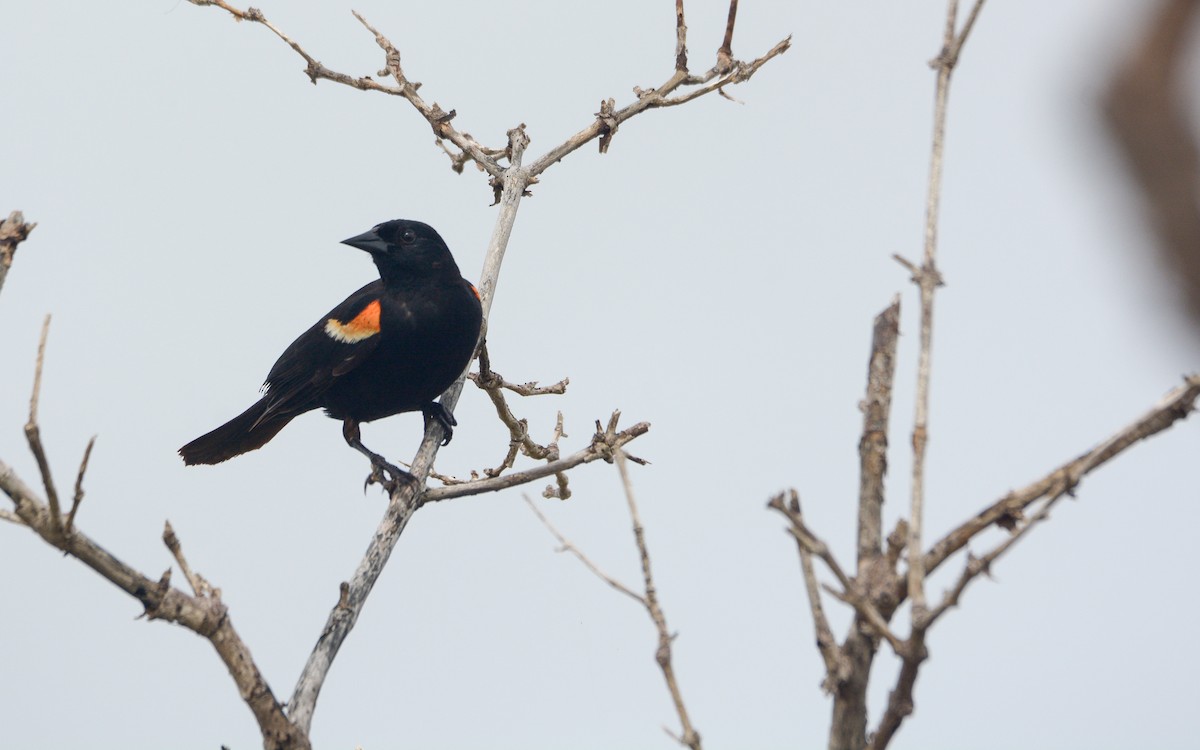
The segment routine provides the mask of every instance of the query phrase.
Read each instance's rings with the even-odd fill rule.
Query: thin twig
[[[682,727],[682,733],[677,735],[667,729],[667,734],[692,750],[701,750],[701,737],[690,721],[674,671],[671,648],[674,636],[670,633],[664,613],[659,602],[652,574],[650,558],[644,532],[627,467],[628,456],[619,447],[615,447],[611,454],[618,468],[633,528],[634,536],[643,573],[644,594],[639,594],[603,571],[549,521],[528,496],[524,498],[533,512],[560,544],[559,552],[570,552],[591,572],[611,587],[636,601],[646,609],[658,633],[658,646],[656,652],[656,661],[662,672]],[[613,434],[619,412],[615,412],[606,429],[597,424],[597,434]]]
[[[929,437],[929,410],[934,303],[935,290],[944,283],[937,266],[937,258],[947,105],[951,78],[963,47],[982,7],[982,0],[977,0],[960,36],[957,23],[958,0],[948,0],[941,53],[931,63],[936,70],[935,105],[926,208],[923,257],[920,267],[913,270],[913,280],[919,286],[921,307],[915,414],[912,441],[913,450],[908,548],[907,594],[911,603],[912,628],[896,685],[889,696],[888,705],[870,742],[871,750],[881,750],[887,746],[903,721],[913,710],[913,690],[920,667],[927,655],[925,639],[929,622],[925,589],[926,573],[923,542],[923,529],[926,451]]]
[[[903,641],[890,631],[886,620],[863,591],[863,587],[846,574],[827,544],[812,532],[805,522],[800,507],[798,495],[793,495],[792,501],[786,505],[782,502],[782,496],[778,496],[769,503],[768,507],[777,510],[788,518],[792,525],[788,530],[802,547],[822,560],[841,586],[841,591],[828,587],[824,587],[831,595],[852,607],[868,626],[872,628],[878,636],[886,640],[898,654],[904,650]]]
[[[963,593],[969,584],[981,574],[989,573],[992,563],[1006,552],[1026,535],[1034,526],[1048,518],[1050,509],[1064,496],[1069,494],[1069,490],[1064,486],[1063,490],[1045,499],[1034,515],[1021,522],[1010,536],[981,557],[970,555],[954,586],[945,593],[940,603],[929,611],[926,620],[926,627],[930,627],[949,609],[957,606]]]
[[[560,546],[557,552],[568,552],[572,554],[595,575],[616,590],[632,598],[643,606],[648,606],[646,599],[601,569],[592,561],[572,542],[564,536],[540,510],[528,495],[522,495],[525,501],[535,515],[557,540]]]
[[[163,539],[164,543],[172,554],[194,593],[199,598],[211,597],[220,600],[219,592],[214,590],[202,576],[192,570],[183,553],[181,545],[169,521],[164,523]]]
[[[796,540],[805,587],[813,620],[817,646],[826,667],[826,677],[822,684],[826,693],[833,693],[837,687],[847,676],[850,665],[844,654],[838,646],[824,611],[821,599],[820,586],[817,581],[811,551],[796,533],[791,534]],[[800,510],[798,493],[793,488],[787,492],[788,501],[786,507],[784,492],[770,499],[768,507],[782,511],[787,507],[798,514]]]
[[[610,434],[606,431],[597,432],[589,446],[561,459],[526,470],[491,478],[427,490],[422,497],[422,503],[436,502],[458,497],[486,493],[517,486],[555,474],[559,474],[579,465],[599,460],[610,461],[615,451],[648,431],[650,427],[649,423],[641,422],[621,431]]]
[[[693,750],[701,750],[701,737],[691,723],[674,671],[671,650],[673,638],[669,631],[664,613],[659,602],[651,570],[650,558],[639,513],[627,467],[626,458],[622,450],[616,449],[615,456],[633,526],[635,541],[638,548],[643,573],[645,589],[645,606],[658,631],[658,648],[656,652],[656,660],[663,674],[683,729],[677,741]]]
[[[35,375],[30,402],[29,417],[24,429],[29,447],[35,458],[49,502],[49,510],[53,526],[61,534],[63,527],[59,501],[48,460],[41,439],[37,416],[46,344],[51,320],[51,316],[47,314],[44,319],[38,346],[35,368]]]
[[[74,494],[72,504],[65,523],[65,534],[70,535],[73,529],[76,515],[84,496],[83,482],[90,458],[97,436],[92,436],[85,449],[77,475]]]
[[[1017,518],[1026,507],[1064,486],[1074,488],[1087,475],[1139,442],[1167,429],[1193,412],[1200,397],[1200,373],[1185,377],[1183,384],[1173,389],[1149,410],[1135,421],[1076,458],[1061,465],[1037,480],[1000,498],[945,535],[928,549],[924,557],[924,567],[931,572],[936,569],[953,554],[967,545],[970,540],[994,524],[1004,523],[1006,519]]]

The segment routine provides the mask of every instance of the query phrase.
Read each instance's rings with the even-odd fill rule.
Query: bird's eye
[[[400,233],[399,237],[401,244],[412,244],[416,239],[416,233],[410,229],[406,229]]]

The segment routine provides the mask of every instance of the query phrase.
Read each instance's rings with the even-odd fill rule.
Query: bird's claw
[[[383,461],[378,462],[372,461],[372,470],[364,482],[364,495],[371,484],[380,484],[390,496],[400,488],[402,482],[411,483],[414,487],[418,484],[416,477],[410,473]]]
[[[447,409],[439,402],[431,402],[422,409],[426,431],[431,420],[435,420],[440,424],[443,429],[445,436],[440,445],[444,447],[450,443],[453,435],[453,427],[457,425],[457,421],[451,412]]]

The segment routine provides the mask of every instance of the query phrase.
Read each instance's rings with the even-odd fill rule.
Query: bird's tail
[[[178,451],[186,465],[204,464],[209,465],[219,463],[244,453],[260,448],[273,438],[296,414],[277,414],[264,419],[268,404],[265,397],[240,415],[219,427],[185,445]]]

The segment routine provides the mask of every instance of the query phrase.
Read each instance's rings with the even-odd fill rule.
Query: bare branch
[[[622,123],[648,109],[679,105],[727,86],[745,82],[767,62],[790,49],[791,36],[778,43],[763,56],[749,63],[732,62],[727,70],[722,71],[715,67],[702,77],[691,76],[677,67],[670,78],[658,87],[649,91],[635,89],[637,100],[620,109],[616,109],[614,99],[606,100],[593,123],[537,159],[530,168],[530,174],[536,176],[574,151],[597,138],[602,138],[602,150],[607,148],[612,135]],[[704,84],[685,94],[671,97],[681,86]]]
[[[36,357],[35,375],[30,402],[29,417],[24,429],[29,447],[35,458],[49,502],[49,511],[53,526],[60,535],[63,529],[59,500],[46,454],[42,444],[37,416],[46,344],[51,318],[48,313],[44,319]]]
[[[481,389],[485,391],[495,407],[499,419],[509,429],[510,441],[506,456],[498,467],[484,470],[483,474],[490,478],[498,477],[506,470],[512,468],[519,452],[536,460],[556,461],[559,457],[557,441],[562,435],[562,420],[560,412],[553,438],[547,445],[543,446],[533,441],[529,434],[527,421],[516,417],[509,406],[502,391],[506,389],[523,396],[529,396],[564,393],[569,380],[565,378],[552,386],[541,388],[534,382],[517,385],[510,383],[491,369],[489,353],[485,341],[479,347],[479,373],[471,373],[468,377]]]
[[[826,667],[826,676],[822,686],[825,691],[832,694],[840,683],[848,677],[851,665],[838,645],[831,629],[821,601],[820,587],[817,581],[811,551],[794,532],[793,537],[796,541],[807,595],[814,624],[817,646]],[[770,500],[768,507],[784,512],[785,495],[781,493]],[[799,513],[799,494],[793,489],[786,494],[790,499],[788,505],[795,513]]]
[[[724,72],[730,69],[735,63],[732,52],[732,41],[736,19],[737,12],[738,0],[730,0],[730,4],[728,13],[725,33],[722,44],[717,53],[717,71]]]
[[[93,436],[89,441],[85,449],[77,475],[73,500],[72,505],[67,517],[65,527],[65,533],[69,536],[72,532],[77,512],[84,497],[83,482],[90,458],[97,436]]]
[[[193,597],[169,585],[169,571],[157,582],[125,564],[77,529],[68,537],[52,518],[50,510],[7,464],[0,460],[0,488],[13,502],[20,520],[49,544],[75,557],[119,588],[142,603],[147,619],[159,619],[181,625],[210,641],[237,684],[241,696],[255,716],[264,739],[264,746],[270,750],[307,750],[310,746],[305,734],[289,722],[247,648],[235,630],[227,610],[218,597]]]
[[[907,593],[911,603],[913,625],[895,688],[891,692],[886,710],[870,743],[871,750],[881,750],[887,746],[903,721],[913,711],[913,689],[920,666],[927,655],[925,645],[928,609],[925,591],[926,567],[923,552],[924,478],[928,433],[934,301],[935,290],[944,283],[937,267],[937,258],[947,105],[951,79],[962,48],[981,11],[983,0],[976,0],[963,31],[959,34],[957,20],[958,0],[948,0],[941,52],[931,64],[936,69],[935,106],[926,207],[923,258],[919,269],[907,263],[920,292],[921,314],[915,410],[912,437],[913,454],[908,539]]]
[[[1080,456],[1061,465],[1036,481],[999,499],[948,533],[932,546],[924,555],[924,567],[931,572],[941,565],[948,557],[964,547],[975,536],[994,524],[1002,524],[1019,518],[1025,508],[1051,493],[1074,489],[1084,476],[1098,468],[1137,443],[1167,429],[1194,411],[1196,401],[1200,396],[1200,373],[1185,377],[1184,384],[1172,390],[1141,417]]]
[[[686,44],[687,28],[685,21],[685,15],[684,11],[683,0],[675,0],[676,28],[675,70],[687,74],[688,68],[687,48]]]
[[[445,113],[435,102],[431,107],[417,94],[418,84],[413,84],[408,81],[401,67],[399,52],[391,42],[367,22],[363,16],[356,11],[352,11],[354,15],[375,37],[377,44],[385,51],[387,69],[399,86],[399,94],[411,103],[431,125],[436,136],[450,141],[492,176],[498,178],[502,176],[504,170],[489,153],[487,149],[466,134],[458,131],[451,126],[450,122],[456,114],[454,110]]]
[[[644,536],[644,532],[628,472],[625,454],[618,448],[615,453],[617,467],[620,474],[633,526],[635,541],[637,545],[644,577],[646,607],[658,631],[658,647],[655,658],[662,671],[682,726],[682,734],[677,738],[679,742],[693,750],[701,750],[701,737],[691,723],[674,672],[671,651],[671,646],[674,636],[670,634],[664,614],[659,602],[651,570],[650,558]]]
[[[891,305],[876,317],[868,370],[866,397],[860,406],[864,416],[862,436],[859,443],[860,465],[860,484],[858,518],[858,577],[866,577],[875,560],[882,554],[882,508],[884,500],[884,478],[887,468],[888,429],[899,327],[900,299],[896,296]]]
[[[601,569],[593,562],[572,542],[561,533],[538,508],[528,495],[523,495],[523,498],[536,516],[557,540],[560,545],[558,552],[568,552],[572,554],[595,575],[611,587],[633,599],[643,606],[648,606],[646,599]]]
[[[595,434],[589,446],[567,457],[523,471],[506,474],[499,477],[479,480],[440,488],[429,489],[422,495],[422,503],[436,502],[458,497],[486,493],[517,486],[552,475],[564,472],[579,465],[597,460],[611,461],[615,452],[629,442],[646,433],[650,427],[649,423],[641,422],[619,432],[600,431]]]
[[[1032,517],[1022,521],[1008,538],[980,558],[968,554],[968,560],[954,586],[946,592],[938,606],[929,611],[924,627],[930,627],[949,609],[957,606],[966,587],[981,574],[990,572],[991,564],[1025,536],[1034,526],[1048,518],[1051,507],[1069,492],[1064,487],[1063,491],[1057,493],[1047,498]]]
[[[767,505],[786,516],[791,523],[789,531],[802,547],[822,560],[841,585],[841,591],[828,587],[824,588],[834,597],[852,607],[873,630],[899,653],[903,652],[905,645],[888,627],[887,622],[863,590],[863,586],[848,577],[825,542],[818,537],[809,529],[804,521],[797,493],[793,494],[790,503],[785,505],[779,495]]]
[[[207,581],[190,567],[183,553],[181,545],[169,521],[164,523],[163,542],[172,554],[194,593],[197,597],[212,597],[219,600],[220,592],[212,587]]]

